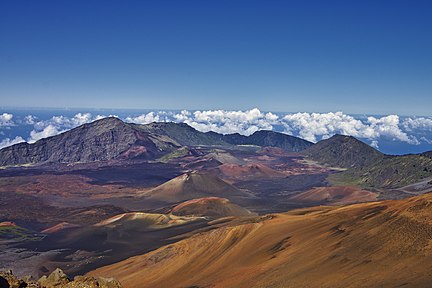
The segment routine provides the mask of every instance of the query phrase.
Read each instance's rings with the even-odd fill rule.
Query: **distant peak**
[[[336,134],[331,137],[329,138],[352,138],[356,139],[352,136],[341,134]]]
[[[186,123],[169,122],[153,122],[146,125],[163,127],[166,126],[171,126],[188,127],[192,127]]]
[[[93,123],[99,122],[98,123],[108,122],[112,122],[125,123],[122,120],[117,117],[111,116],[107,116],[109,117],[105,117],[94,121]]]
[[[280,134],[276,132],[271,130],[259,130],[257,131],[256,131],[252,134]]]

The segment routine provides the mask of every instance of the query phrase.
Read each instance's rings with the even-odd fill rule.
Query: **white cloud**
[[[108,116],[102,115],[98,115],[95,117],[94,117],[92,121],[99,120],[104,118],[111,117],[120,118],[116,115],[111,114]],[[89,122],[91,122],[90,120]]]
[[[378,118],[370,116],[366,121],[362,121],[342,112],[331,113],[301,113],[289,114],[283,117],[282,121],[285,127],[286,132],[292,134],[296,134],[305,139],[314,142],[320,139],[324,139],[335,134],[342,134],[372,140],[376,140],[382,137],[411,144],[420,144],[415,136],[410,136],[401,129],[399,116],[395,115],[389,115]],[[373,145],[377,146],[379,142],[375,141]]]
[[[155,114],[155,112],[148,112],[150,113],[139,115],[141,116],[134,117],[130,117],[130,116],[125,119],[126,122],[128,122],[140,124],[148,124],[154,122],[159,122],[160,120],[160,119],[159,115]]]
[[[2,113],[4,114],[0,114],[0,126],[12,126],[14,125],[13,118],[13,114],[7,113]]]
[[[187,121],[190,117],[191,116],[191,112],[190,112],[186,110],[182,110],[180,113],[173,115],[174,118],[176,122],[183,122]]]
[[[419,139],[423,142],[424,142],[428,144],[432,144],[432,140],[426,138],[426,137],[422,137]]]
[[[28,140],[29,143],[33,143],[43,138],[51,137],[60,133],[64,131],[59,131],[57,127],[51,124],[47,126],[41,131],[38,131],[34,130],[30,132],[30,136]]]
[[[359,131],[364,132],[362,134],[374,132],[368,129],[360,120],[354,118],[353,116],[347,115],[341,112],[329,113],[298,113],[285,115],[282,119],[282,124],[284,125],[286,133],[296,134],[303,138],[312,142],[316,142],[318,137],[323,138],[321,137],[327,138],[335,134],[341,134],[355,136],[359,137]]]
[[[56,135],[65,131],[90,122],[101,119],[107,117],[103,115],[98,115],[94,118],[91,113],[76,113],[73,117],[69,117],[61,115],[54,116],[47,120],[39,121],[34,123],[34,129],[30,132],[30,136],[27,142],[32,143],[40,139]],[[118,117],[114,115],[110,115],[110,117]],[[35,119],[34,117],[29,119]]]
[[[391,139],[395,141],[400,141],[416,145],[420,143],[415,136],[410,136],[405,132],[401,130],[400,125],[400,120],[399,116],[395,115],[389,115],[380,118],[368,117],[369,127],[374,133],[369,136],[364,138],[374,139],[384,137]]]
[[[198,130],[204,132],[212,131],[224,134],[235,133],[239,133],[245,135],[249,135],[259,130],[267,129],[272,131],[273,125],[278,123],[278,115],[269,112],[265,114],[255,107],[254,109],[243,111],[212,110],[196,111],[193,112],[186,110],[176,113],[169,111],[165,111],[151,112],[134,117],[130,116],[125,119],[128,122],[143,124],[147,124],[153,122],[166,122],[170,121],[188,124]]]
[[[32,115],[28,115],[24,117],[24,123],[30,125],[34,125],[36,121],[36,117]]]
[[[18,136],[17,136],[13,139],[7,138],[2,140],[0,143],[0,149],[13,145],[18,143],[25,142],[25,141],[22,137]]]
[[[371,144],[369,145],[372,147],[376,149],[379,149],[378,141],[376,140],[372,140]]]
[[[244,135],[249,135],[259,130],[273,130],[273,125],[278,123],[278,115],[271,113],[262,113],[259,109],[255,108],[250,110],[242,111],[211,110],[205,111],[196,111],[190,115],[184,111],[180,114],[173,116],[177,119],[181,119],[183,122],[188,124],[198,130],[205,132],[212,131],[224,134],[237,133]]]
[[[372,147],[378,147],[381,140],[390,140],[404,142],[410,144],[430,143],[432,127],[432,117],[402,118],[396,115],[360,117],[348,115],[342,112],[318,113],[303,113],[279,114],[262,112],[257,108],[243,111],[213,110],[204,110],[192,111],[184,110],[179,112],[169,111],[153,111],[138,115],[131,115],[125,118],[125,121],[141,124],[147,124],[153,122],[165,122],[169,121],[186,123],[198,130],[204,132],[212,131],[224,134],[237,133],[244,135],[249,135],[259,130],[272,130],[281,131],[314,142],[331,137],[335,134],[344,134],[368,140]],[[60,115],[54,116],[47,120],[39,121],[33,116],[27,115],[21,123],[33,124],[35,129],[29,133],[28,141],[33,142],[45,137],[49,137],[83,124],[106,117],[102,115],[94,116],[90,113],[78,113],[71,117]],[[13,125],[13,114],[4,113],[0,118],[0,124],[6,123]],[[9,125],[2,128],[7,129]]]
[[[407,118],[403,121],[402,126],[408,131],[420,130],[425,131],[432,131],[432,118],[420,117],[418,118]]]

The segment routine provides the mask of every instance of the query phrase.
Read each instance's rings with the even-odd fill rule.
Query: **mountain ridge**
[[[365,143],[351,136],[337,134],[327,139],[322,140],[303,151],[303,154],[311,159],[334,167],[351,168],[361,168],[369,165],[384,158],[384,154]]]
[[[218,145],[227,147],[236,145],[231,138],[238,136],[223,135],[213,132],[201,132],[184,123],[164,122],[156,122],[143,125],[124,122],[116,117],[108,117],[87,123],[57,135],[41,139],[31,144],[24,142],[0,149],[0,166],[33,164],[58,163],[68,163],[104,161],[118,159],[130,159],[137,158],[153,160],[163,156],[183,146]],[[298,150],[312,145],[312,143],[296,137],[276,132],[267,131],[249,136],[242,136],[241,143],[250,145],[261,144],[271,144],[285,149]],[[258,139],[256,135],[262,135]]]

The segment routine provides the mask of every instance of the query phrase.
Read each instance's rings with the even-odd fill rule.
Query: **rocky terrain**
[[[288,151],[300,151],[312,145],[312,143],[296,137],[270,131],[258,131],[250,136],[234,135],[223,135],[212,132],[206,133],[199,132],[186,124],[166,123],[154,123],[146,125],[141,125],[125,123],[116,117],[109,117],[87,124],[83,125],[58,135],[40,140],[32,144],[20,143],[0,150],[0,166],[49,163],[50,162],[73,163],[105,161],[115,159],[130,159],[134,158],[145,159],[155,159],[172,152],[182,146],[212,145],[229,146],[242,144],[262,146],[273,146],[282,148]]]
[[[309,158],[323,164],[336,167],[346,168],[348,170],[341,173],[334,178],[338,182],[356,184],[368,188],[399,188],[407,185],[412,184],[432,176],[432,160],[429,153],[415,154],[398,156],[386,155],[358,140],[353,137],[340,135],[336,135],[328,139],[321,141],[302,152]]]
[[[220,228],[199,234],[140,256],[136,256],[115,264],[92,271],[89,275],[112,275],[118,278],[125,287],[380,287],[425,287],[429,285],[432,274],[429,269],[432,258],[430,243],[432,227],[431,195],[428,194],[404,200],[376,202],[338,207],[319,207],[296,210],[281,214],[274,214],[256,218],[240,224]]]
[[[330,138],[319,142],[304,151],[304,154],[311,159],[330,166],[346,168],[362,168],[371,165],[384,158],[384,154],[351,136],[339,135],[335,135]]]
[[[267,131],[259,131],[249,136],[202,133],[185,124],[167,123],[154,123],[143,125],[125,123],[115,118],[105,118],[32,144],[22,143],[0,150],[0,270],[12,269],[18,276],[31,275],[37,279],[54,271],[57,278],[65,279],[56,268],[77,279],[64,283],[70,287],[93,287],[88,285],[106,285],[104,280],[77,276],[84,274],[118,278],[123,287],[231,287],[301,287],[305,285],[327,287],[357,287],[364,279],[357,275],[368,275],[367,286],[374,281],[383,286],[398,286],[407,281],[421,287],[428,279],[427,264],[428,206],[432,184],[432,162],[429,152],[416,155],[388,156],[352,137],[338,135],[314,144],[288,135]],[[396,277],[388,269],[381,275],[372,274],[376,265],[402,270]],[[406,253],[404,242],[413,249]],[[402,199],[406,200],[376,202],[387,199]]]
[[[0,287],[5,288],[20,288],[24,287],[35,288],[101,288],[122,288],[122,285],[116,280],[112,278],[81,276],[76,276],[72,281],[61,269],[57,269],[47,276],[42,276],[39,280],[35,280],[30,277],[25,277],[24,279],[20,279],[14,275],[12,271],[0,271]]]

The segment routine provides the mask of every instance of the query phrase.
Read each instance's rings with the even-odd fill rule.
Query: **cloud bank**
[[[243,111],[214,110],[152,111],[137,115],[128,115],[121,118],[127,122],[146,124],[153,122],[166,122],[170,121],[188,124],[198,130],[204,132],[212,131],[224,134],[237,133],[244,135],[250,135],[259,130],[274,130],[303,138],[312,142],[316,142],[330,137],[336,134],[350,135],[365,140],[372,146],[378,148],[381,141],[394,141],[414,145],[432,143],[432,117],[401,117],[397,115],[375,116],[355,116],[346,114],[342,112],[316,113],[282,113],[262,112],[257,108]],[[21,122],[27,125],[33,125],[33,129],[27,137],[27,141],[32,143],[42,138],[53,136],[80,125],[100,119],[107,116],[101,115],[93,115],[89,113],[78,113],[70,117],[62,115],[54,116],[48,119],[38,121],[35,115],[27,115]],[[0,117],[0,125],[5,127],[15,125],[13,115],[9,113],[3,113]],[[4,139],[0,144],[4,147],[24,140],[24,136],[13,139]]]
[[[419,138],[415,135],[423,131],[432,131],[432,118],[423,117],[402,119],[397,115],[358,117],[339,112],[319,113],[294,113],[286,114],[264,113],[255,108],[250,110],[242,111],[210,110],[193,112],[185,110],[178,113],[154,112],[126,118],[128,122],[143,124],[160,121],[172,121],[186,123],[198,130],[203,132],[212,131],[224,134],[237,133],[244,135],[249,135],[259,130],[274,130],[300,137],[313,142],[328,138],[336,134],[349,135],[368,140],[372,146],[378,147],[380,139],[404,142],[409,144],[416,145],[422,142],[428,143],[432,141],[423,135]]]

